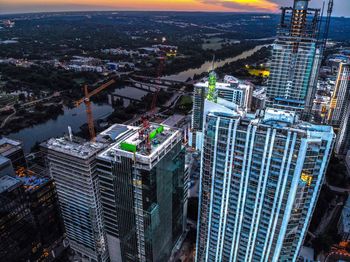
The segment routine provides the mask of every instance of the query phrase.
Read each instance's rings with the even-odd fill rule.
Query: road
[[[350,254],[347,252],[343,250],[332,250],[327,256],[325,260],[325,262],[334,262],[342,260],[345,261],[350,261]]]
[[[59,91],[61,92],[54,92],[54,94],[48,97],[42,98],[32,101],[22,104],[20,104],[20,108],[27,107],[35,104],[42,101],[51,99],[52,98],[60,96],[63,91]],[[12,117],[16,115],[16,109],[13,105],[9,108],[15,111],[14,112],[5,118],[5,120],[1,123],[0,128],[3,128],[6,124]]]
[[[333,191],[340,193],[346,193],[346,192],[350,193],[350,189],[348,188],[344,188],[333,186],[332,186],[327,183],[327,186]]]
[[[339,211],[339,209],[341,209],[343,205],[343,203],[337,203],[332,210],[328,210],[328,211],[322,218],[317,228],[313,234],[317,236],[321,235],[325,230],[331,223],[334,219],[334,217]]]
[[[5,120],[1,123],[0,128],[3,128],[6,124],[16,113],[16,110],[13,106],[12,110],[13,108],[14,112],[5,118]]]

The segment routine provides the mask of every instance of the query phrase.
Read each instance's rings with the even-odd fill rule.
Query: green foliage
[[[177,111],[179,111],[186,114],[187,113],[191,110],[192,110],[193,104],[192,97],[190,96],[183,95],[178,101],[175,107]]]

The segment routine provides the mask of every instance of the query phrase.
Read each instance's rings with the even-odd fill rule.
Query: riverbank
[[[58,115],[55,119],[45,120],[45,122],[40,124],[27,127],[15,132],[9,133],[8,136],[20,140],[25,141],[25,151],[29,152],[34,145],[52,137],[60,136],[68,132],[68,126],[70,126],[75,134],[81,132],[81,127],[86,124],[86,114],[84,105],[79,106],[81,107],[74,108],[63,106],[63,113]],[[141,103],[129,102],[122,101],[122,103],[112,106],[113,103],[108,104],[104,103],[93,103],[92,111],[95,119],[96,120],[109,118],[109,122],[123,122],[131,118],[136,114],[147,111],[152,101],[152,97],[149,93],[145,95],[144,91],[133,89],[135,88],[130,89],[121,84],[118,84],[113,91],[122,95],[126,95],[132,98],[143,100]],[[171,76],[171,80],[186,81],[190,75],[190,77],[204,73],[211,69],[212,61],[207,61],[198,68],[192,69],[188,69]],[[219,68],[228,63],[242,59],[244,59],[254,54],[265,45],[260,45],[234,56],[215,63],[213,68]],[[163,104],[166,97],[161,94],[158,96],[159,104]],[[165,76],[164,79],[169,79],[169,76]]]
[[[266,46],[265,44],[263,45],[259,45],[255,46],[252,48],[244,51],[232,57],[217,61],[213,62],[211,61],[207,61],[200,66],[196,68],[191,68],[176,74],[164,76],[162,79],[181,81],[187,81],[188,79],[192,79],[197,78],[195,77],[202,74],[203,73],[211,71],[209,70],[220,68],[227,64],[238,61],[238,60],[245,59],[251,56],[262,48]]]

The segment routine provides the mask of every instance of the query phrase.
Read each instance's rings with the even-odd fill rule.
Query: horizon
[[[163,13],[200,13],[223,14],[247,14],[270,15],[280,15],[280,12],[274,12],[244,11],[213,11],[207,10],[209,11],[195,10],[138,10],[134,9],[128,10],[125,9],[121,10],[117,9],[113,10],[106,10],[100,9],[102,10],[71,10],[49,11],[32,11],[17,13],[19,12],[7,13],[0,13],[0,17],[3,16],[29,15],[44,14],[62,14],[85,13],[91,13],[102,12],[106,13],[121,12],[151,12],[158,13],[156,12]],[[341,18],[350,19],[350,15],[346,16],[338,15],[332,15],[331,17],[337,18]],[[326,16],[326,14],[323,15]]]
[[[294,0],[178,0],[169,4],[164,0],[137,0],[130,3],[126,0],[119,0],[117,4],[112,0],[102,0],[97,5],[94,0],[77,0],[73,3],[69,2],[72,0],[48,0],[45,4],[39,0],[0,0],[0,15],[17,15],[26,14],[49,13],[74,12],[128,12],[132,11],[145,12],[190,12],[213,13],[249,13],[272,14],[279,14],[281,6],[291,6]],[[334,5],[333,17],[350,17],[350,1],[340,2],[336,1]],[[317,8],[322,8],[322,4],[323,0],[311,0],[310,7]]]

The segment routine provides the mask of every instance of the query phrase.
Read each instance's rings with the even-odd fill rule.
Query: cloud
[[[270,0],[200,0],[201,3],[221,6],[230,9],[239,9],[243,11],[247,11],[256,12],[256,11],[263,12],[276,12],[278,9],[279,5],[274,2]]]

